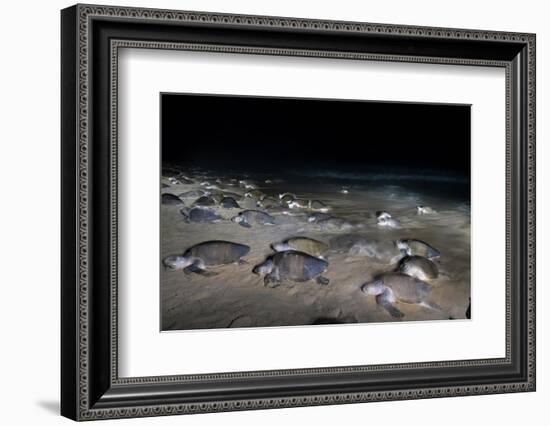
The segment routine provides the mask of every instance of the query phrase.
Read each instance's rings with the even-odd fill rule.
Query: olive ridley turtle
[[[214,212],[214,211],[204,207],[195,207],[189,210],[185,209],[180,210],[180,213],[183,215],[186,222],[195,222],[200,223],[205,222],[214,223],[223,220],[223,218]]]
[[[182,205],[184,204],[182,200],[177,196],[173,194],[169,193],[163,193],[161,199],[162,204],[165,205]]]
[[[315,279],[319,285],[329,285],[329,279],[320,275],[328,268],[329,263],[325,260],[297,251],[282,251],[274,254],[261,264],[256,266],[253,270],[254,274],[265,275],[264,284],[269,287],[276,287],[280,284],[282,280],[289,280],[297,282],[303,282]]]
[[[328,251],[329,247],[328,245],[320,241],[311,238],[303,237],[293,237],[279,243],[275,243],[270,246],[276,251],[279,252],[291,250],[298,251],[317,257],[322,257]]]
[[[415,304],[440,311],[442,309],[436,304],[429,301],[430,294],[432,290],[432,286],[425,282],[416,278],[400,273],[387,273],[372,282],[366,283],[361,286],[361,290],[366,294],[376,296],[377,304],[386,309],[391,316],[395,318],[401,318],[405,316],[395,305],[396,302]]]
[[[399,271],[405,274],[416,278],[425,281],[434,279],[438,277],[439,273],[438,267],[435,263],[428,259],[424,257],[420,256],[407,256],[402,258],[399,264]]]
[[[438,213],[435,210],[428,206],[425,206],[419,205],[416,208],[418,216],[419,215],[434,214]]]
[[[163,262],[167,268],[178,270],[182,269],[186,272],[192,272],[208,276],[211,275],[216,275],[216,273],[204,270],[208,267],[213,266],[225,265],[235,263],[247,263],[241,259],[250,252],[250,247],[246,245],[232,242],[214,240],[200,243],[193,246],[186,250],[183,255],[174,255],[166,257]]]
[[[396,241],[396,246],[405,254],[409,256],[413,256],[415,255],[425,257],[431,260],[440,258],[440,251],[423,241],[415,239],[401,239]]]
[[[275,225],[275,220],[272,216],[267,213],[257,210],[245,210],[236,215],[231,220],[236,223],[243,227],[248,228],[252,227],[252,224],[271,225]]]
[[[234,198],[229,196],[225,196],[220,202],[220,205],[224,208],[229,209],[236,208],[240,208],[239,204],[237,202]]]

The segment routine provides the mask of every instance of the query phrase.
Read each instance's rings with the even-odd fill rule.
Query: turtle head
[[[409,246],[405,240],[399,239],[400,240],[396,240],[395,243],[396,247],[404,254],[410,255],[410,250]]]
[[[182,208],[180,211],[180,212],[184,218],[185,222],[189,223],[189,210],[186,208]]]
[[[287,203],[289,208],[293,209],[295,208],[299,208],[300,206],[300,204],[294,200],[291,201]]]
[[[272,249],[277,252],[285,251],[290,250],[288,243],[273,243],[271,246]]]
[[[384,291],[384,285],[382,280],[380,279],[379,279],[372,282],[363,284],[361,287],[361,291],[368,295],[372,295],[376,296],[380,294]]]
[[[254,267],[252,272],[255,274],[260,275],[265,275],[270,274],[273,268],[273,261],[270,259],[268,259],[264,262]]]
[[[182,256],[180,255],[172,255],[167,257],[163,261],[163,263],[166,268],[176,270],[180,270],[185,268],[190,265],[193,261],[191,257],[187,255]]]
[[[440,253],[437,249],[430,247],[428,249],[428,253],[427,255],[428,259],[433,260],[439,260],[440,258]]]
[[[377,211],[376,214],[376,216],[379,221],[382,220],[390,219],[392,217],[388,212],[384,211]]]
[[[379,216],[378,218],[377,216],[377,224],[382,225],[387,225],[388,223],[389,218],[383,216]]]
[[[240,223],[244,220],[243,216],[239,214],[239,215],[234,216],[231,220],[231,221],[236,223],[238,224]]]

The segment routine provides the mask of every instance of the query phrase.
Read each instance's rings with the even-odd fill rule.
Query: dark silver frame
[[[62,291],[62,339],[61,414],[75,420],[147,416],[451,396],[528,391],[535,391],[535,35],[531,34],[236,15],[85,5],[78,5],[62,10]],[[287,56],[304,56],[353,60],[386,61],[502,67],[506,70],[506,225],[506,319],[506,354],[505,358],[402,364],[351,366],[328,366],[324,368],[174,376],[118,378],[117,351],[117,124],[118,50],[124,48],[175,49]]]

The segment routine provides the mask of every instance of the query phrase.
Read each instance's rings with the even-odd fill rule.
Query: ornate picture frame
[[[76,5],[61,12],[62,90],[62,289],[61,293],[62,337],[61,414],[75,420],[85,420],[257,409],[531,391],[535,390],[535,34],[268,17],[89,5]],[[498,358],[415,363],[348,366],[328,366],[321,368],[144,377],[118,377],[117,274],[118,244],[117,125],[118,51],[125,47],[137,48],[379,61],[499,67],[506,71],[506,254],[506,357]]]

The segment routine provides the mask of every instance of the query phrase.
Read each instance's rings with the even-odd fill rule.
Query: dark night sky
[[[226,169],[280,171],[290,167],[325,168],[349,171],[363,171],[401,168],[413,173],[428,169],[470,177],[470,105],[454,105],[370,102],[362,101],[323,100],[200,95],[162,94],[162,158],[164,163],[178,163],[184,166],[222,167]]]

